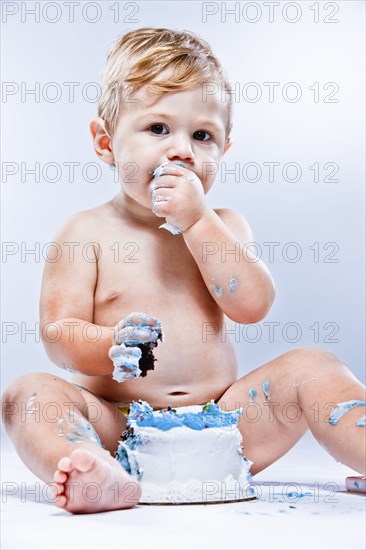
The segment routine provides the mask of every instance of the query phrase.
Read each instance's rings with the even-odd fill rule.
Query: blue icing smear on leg
[[[356,426],[359,427],[365,427],[366,425],[366,416],[364,416],[360,418],[356,421]]]
[[[254,388],[250,388],[248,394],[249,398],[251,401],[256,397],[257,393],[255,389]]]
[[[222,296],[223,290],[220,286],[216,285],[214,287],[214,291],[217,296],[220,297]]]
[[[237,289],[238,285],[238,281],[235,277],[231,277],[228,288],[229,292],[233,292]]]
[[[39,412],[39,403],[35,402],[36,396],[37,398],[37,394],[35,391],[29,398],[26,403],[25,410],[25,414],[34,414],[38,412]]]
[[[64,419],[60,417],[58,421],[59,430],[58,435],[64,437],[71,442],[92,442],[97,444],[98,446],[103,447],[100,439],[98,434],[90,423],[83,417],[74,411],[71,413],[69,413],[69,421],[67,422],[67,426],[66,431],[63,429]]]
[[[352,400],[347,402],[338,403],[331,413],[329,420],[329,422],[332,426],[336,425],[343,416],[345,414],[350,410],[356,407],[361,406],[366,406],[366,401],[356,400]]]
[[[262,384],[262,390],[267,401],[268,400],[270,399],[269,390],[269,380],[265,380]]]

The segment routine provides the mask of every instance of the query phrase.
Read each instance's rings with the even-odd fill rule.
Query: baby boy
[[[365,408],[364,388],[341,361],[330,353],[317,349],[294,349],[239,378],[233,343],[225,336],[233,323],[256,323],[263,319],[274,301],[275,287],[267,267],[251,253],[249,244],[255,240],[244,216],[228,208],[211,209],[204,198],[213,184],[220,161],[231,146],[231,90],[223,69],[207,43],[190,32],[146,27],[128,32],[117,42],[108,56],[97,117],[90,124],[95,152],[102,161],[116,168],[121,191],[107,203],[69,217],[54,238],[63,251],[60,261],[45,265],[40,308],[42,335],[47,354],[58,367],[73,371],[72,382],[46,373],[27,374],[17,379],[4,393],[5,425],[21,458],[40,479],[54,483],[56,505],[75,513],[127,508],[139,502],[141,491],[138,481],[129,475],[113,457],[126,424],[125,410],[131,400],[145,399],[155,408],[201,404],[214,399],[223,410],[230,410],[256,402],[255,419],[249,408],[239,421],[247,458],[253,462],[253,475],[283,456],[309,428],[317,439],[335,458],[362,473],[365,467],[365,451],[361,429],[356,425]],[[154,368],[143,373],[140,365],[143,343],[154,349]],[[57,422],[38,412],[51,402],[55,405]],[[296,409],[296,422],[282,413],[289,403]],[[335,421],[328,403],[336,404],[341,413]]]

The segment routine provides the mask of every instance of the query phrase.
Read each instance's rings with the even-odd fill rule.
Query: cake
[[[124,331],[129,331],[129,336],[130,340],[113,346],[109,349],[109,357],[112,359],[114,367],[112,378],[120,383],[128,380],[146,376],[148,371],[154,369],[154,362],[158,360],[153,356],[153,350],[158,344],[157,340],[163,341],[163,334],[160,324],[153,326],[142,323],[139,324],[130,322],[132,323],[124,327]],[[155,338],[151,340],[143,342],[136,339],[139,330],[150,330],[152,334],[155,334]]]
[[[115,457],[126,471],[141,482],[142,492],[141,503],[169,503],[176,504],[232,501],[252,498],[252,489],[249,484],[251,462],[242,455],[242,437],[237,426],[241,409],[225,412],[212,401],[205,405],[163,409],[154,411],[146,401],[133,402],[131,404],[127,422],[127,429],[123,434]]]
[[[138,361],[138,365],[141,372],[142,373],[138,375],[144,378],[147,374],[147,370],[154,370],[154,362],[158,360],[153,356],[153,350],[158,344],[157,340],[151,341],[143,343],[139,343],[125,344],[126,347],[138,347],[141,351],[141,356]],[[158,333],[158,339],[162,341],[163,338],[161,329],[155,331]]]

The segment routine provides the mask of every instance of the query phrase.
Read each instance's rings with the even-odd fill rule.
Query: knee
[[[15,379],[5,390],[2,396],[2,401],[12,401],[10,402],[16,401],[20,398],[22,398],[26,393],[27,395],[31,392],[42,383],[48,383],[52,380],[58,379],[54,376],[43,372],[37,373],[28,373],[21,376]]]
[[[331,373],[335,373],[348,370],[345,364],[334,354],[323,349],[317,348],[297,348],[284,354],[286,360],[292,367],[297,367],[303,372],[315,376],[320,369],[323,374],[326,371],[330,371]]]
[[[31,373],[25,374],[17,378],[6,388],[1,397],[2,413],[2,421],[6,427],[15,418],[21,407],[22,402],[27,401],[32,394],[36,392],[39,387],[43,384],[49,384],[59,378],[44,372],[37,373]]]

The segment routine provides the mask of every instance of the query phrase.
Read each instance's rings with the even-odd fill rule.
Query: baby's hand
[[[161,324],[159,319],[148,316],[146,313],[140,312],[133,312],[125,318],[117,323],[117,324],[114,328],[114,340],[116,344],[131,344],[146,343],[152,341],[156,341],[161,331]]]
[[[119,382],[123,382],[129,379],[133,379],[139,377],[142,371],[139,368],[139,361],[142,355],[141,350],[137,347],[126,347],[124,344],[112,346],[109,351],[109,356],[113,362],[114,368],[112,378]]]
[[[155,347],[158,338],[162,339],[162,334],[161,325],[159,319],[151,317],[144,313],[140,312],[133,312],[124,319],[117,323],[114,329],[114,340],[115,344],[109,349],[109,356],[112,360],[115,368],[113,374],[113,379],[119,382],[123,382],[128,379],[138,378],[143,373],[139,367],[139,361],[142,355],[142,350],[136,345],[152,343],[151,346]]]
[[[161,226],[176,234],[181,233],[200,219],[204,214],[208,208],[204,200],[204,192],[202,183],[195,173],[182,166],[182,163],[163,163],[154,170],[154,179],[151,184],[153,211],[158,217],[165,217],[167,222]]]

